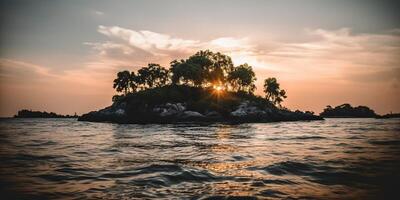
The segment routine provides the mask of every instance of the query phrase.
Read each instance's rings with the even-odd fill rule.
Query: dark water
[[[400,183],[400,119],[329,119],[324,121],[257,124],[227,125],[218,124],[206,125],[125,125],[79,122],[72,119],[5,119],[0,122],[0,156],[1,160],[0,183],[1,199],[152,199],[194,199],[203,198],[220,199],[224,197],[273,199],[399,199]]]

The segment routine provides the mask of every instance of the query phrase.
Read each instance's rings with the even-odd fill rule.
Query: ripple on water
[[[219,124],[205,124],[125,125],[81,122],[71,119],[9,119],[0,121],[0,194],[10,194],[8,199],[198,199],[363,199],[379,197],[383,199],[390,199],[389,195],[398,194],[397,182],[400,178],[400,119],[381,120],[373,119],[328,119],[324,121],[233,125]]]
[[[336,167],[320,164],[309,162],[285,161],[272,164],[265,167],[252,167],[251,170],[261,170],[273,175],[279,176],[294,175],[302,177],[310,181],[326,185],[353,185],[356,183],[365,184],[363,183],[373,182],[373,178],[361,173],[358,168],[348,168]]]

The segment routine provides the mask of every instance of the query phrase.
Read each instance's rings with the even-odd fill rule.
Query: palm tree
[[[266,94],[266,99],[276,105],[280,105],[284,98],[287,98],[285,89],[284,91],[280,89],[280,84],[278,83],[276,78],[266,78],[264,82],[264,91]]]
[[[124,95],[128,94],[129,92],[131,80],[131,76],[130,72],[125,70],[117,73],[117,77],[114,81],[113,88],[116,89],[117,92],[124,92]]]

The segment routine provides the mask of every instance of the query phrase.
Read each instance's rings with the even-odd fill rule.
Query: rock
[[[158,114],[159,116],[164,117],[173,116],[177,115],[182,114],[182,112],[186,110],[186,108],[184,104],[182,103],[178,103],[174,104],[170,103],[167,103],[163,105],[159,105],[153,108],[152,111]]]
[[[187,109],[186,108],[182,103],[176,103],[178,104],[174,104],[176,105],[176,109],[179,111],[183,111]]]
[[[119,109],[115,111],[115,114],[120,115],[125,115],[125,110],[121,109]]]
[[[285,121],[310,120],[321,120],[322,118],[314,115],[311,113],[304,113],[299,111],[295,112],[288,110],[265,106],[261,106],[254,102],[246,100],[240,103],[234,110],[227,113],[229,115],[210,109],[203,114],[192,110],[187,110],[187,103],[167,103],[154,106],[145,104],[138,108],[130,106],[128,107],[126,102],[116,103],[103,109],[85,114],[77,119],[81,121],[106,122],[125,123],[168,123],[191,122],[228,122],[241,123],[262,122]]]
[[[260,109],[255,106],[251,106],[249,102],[250,101],[243,101],[238,107],[238,108],[230,113],[232,115],[230,116],[239,117],[243,117],[251,115],[262,115],[266,113],[266,111]]]
[[[241,117],[246,115],[248,114],[244,111],[246,110],[240,109],[238,109],[236,110],[232,112],[231,111],[231,115],[237,117]]]
[[[205,116],[208,117],[221,117],[221,116],[218,112],[214,111],[208,111],[210,112],[206,112]]]
[[[191,118],[195,117],[193,118],[205,117],[205,116],[198,112],[192,111],[184,111],[182,117],[185,118]]]
[[[170,109],[166,110],[168,109],[163,109],[163,110],[159,115],[162,117],[171,116],[177,114],[177,111],[175,110]]]

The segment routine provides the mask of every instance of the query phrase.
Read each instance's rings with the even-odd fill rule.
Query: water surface
[[[218,124],[140,125],[124,125],[101,123],[79,122],[73,119],[2,119],[0,123],[0,191],[3,198],[10,199],[156,199],[222,199],[229,196],[233,197],[267,199],[388,199],[398,197],[400,174],[400,119],[328,119],[324,121],[229,125]]]

